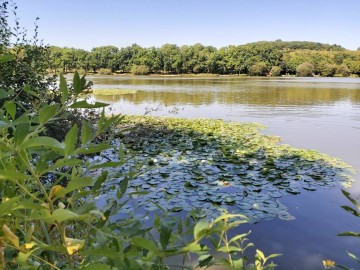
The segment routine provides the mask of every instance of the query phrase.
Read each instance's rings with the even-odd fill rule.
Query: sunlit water
[[[194,118],[212,118],[244,122],[258,122],[267,126],[266,133],[281,136],[283,142],[297,147],[315,149],[344,160],[360,172],[360,78],[246,78],[224,77],[205,78],[191,77],[155,77],[97,76],[87,78],[95,83],[94,88],[114,88],[139,90],[134,94],[115,96],[96,96],[96,100],[111,103],[111,113],[132,114],[141,115],[147,113],[154,115]],[[335,236],[342,231],[360,231],[360,220],[345,212],[340,206],[349,204],[338,187],[310,192],[303,192],[299,195],[282,197],[281,202],[287,206],[290,213],[297,218],[291,222],[278,219],[270,221],[264,221],[254,225],[244,225],[241,230],[252,230],[251,240],[255,242],[257,247],[267,253],[280,253],[284,255],[275,261],[280,265],[277,269],[299,269],[308,270],[322,269],[322,259],[331,259],[356,269],[360,268],[360,264],[356,264],[346,255],[346,250],[360,254],[360,239]],[[359,172],[355,176],[356,181],[350,191],[356,196],[360,196],[360,176]]]

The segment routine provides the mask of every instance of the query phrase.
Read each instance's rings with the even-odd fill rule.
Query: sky
[[[159,47],[166,43],[181,45],[192,45],[196,43],[214,46],[218,48],[230,45],[236,45],[265,40],[269,41],[279,39],[286,41],[312,41],[340,45],[348,49],[355,50],[360,46],[360,0],[224,0],[49,0],[14,0],[17,4],[20,24],[30,32],[34,29],[34,20],[39,16],[39,35],[45,44],[78,48],[89,50],[94,47],[108,45],[113,45],[119,47],[125,47],[135,43],[144,47]]]

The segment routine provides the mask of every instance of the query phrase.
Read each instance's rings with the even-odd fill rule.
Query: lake
[[[360,172],[360,78],[281,78],[215,77],[179,77],[175,76],[163,77],[103,76],[88,76],[87,79],[94,81],[94,88],[116,88],[137,90],[136,94],[128,94],[116,96],[94,96],[99,101],[111,103],[110,113],[114,113],[142,115],[146,113],[152,115],[192,118],[209,118],[243,122],[258,122],[267,126],[265,133],[280,136],[283,143],[298,147],[317,150],[342,159]],[[340,206],[349,204],[339,187],[308,192],[303,192],[299,195],[282,197],[281,201],[296,219],[291,221],[276,219],[269,221],[262,221],[256,224],[242,226],[243,231],[251,229],[251,241],[266,254],[273,253],[284,254],[275,260],[279,265],[278,269],[288,270],[295,269],[309,270],[322,269],[322,260],[330,259],[350,267],[359,268],[346,254],[346,250],[360,255],[360,239],[336,236],[342,231],[360,231],[360,221],[345,211]],[[360,196],[360,174],[356,173],[355,182],[349,190],[354,196]]]

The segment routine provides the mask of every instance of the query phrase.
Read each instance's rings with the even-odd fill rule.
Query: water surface
[[[87,78],[94,81],[94,88],[117,88],[139,90],[134,94],[114,96],[96,96],[97,100],[111,103],[111,112],[141,115],[147,113],[154,115],[194,118],[210,118],[244,122],[258,122],[268,126],[266,133],[281,136],[283,142],[297,147],[315,149],[344,160],[360,172],[360,78],[281,78],[197,77],[155,77],[96,76]],[[284,255],[275,261],[280,265],[277,269],[289,270],[294,269],[313,270],[322,268],[321,261],[326,258],[356,268],[360,268],[346,254],[345,250],[360,254],[360,240],[335,236],[342,231],[360,231],[360,221],[339,207],[348,203],[338,188],[318,190],[314,192],[303,192],[299,195],[282,197],[281,202],[287,206],[290,213],[297,218],[291,222],[278,219],[244,226],[240,230],[252,230],[252,238],[257,247],[267,253],[280,253]],[[356,196],[360,196],[359,172],[355,177],[356,181],[350,191]]]

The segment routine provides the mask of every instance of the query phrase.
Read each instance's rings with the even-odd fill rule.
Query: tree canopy
[[[206,46],[199,43],[192,45],[179,46],[175,44],[165,44],[160,47],[152,47],[146,48],[136,44],[121,48],[110,46],[95,47],[88,51],[80,49],[54,46],[50,46],[50,60],[49,69],[55,72],[69,72],[78,69],[88,72],[98,72],[105,69],[109,72],[143,74],[153,73],[158,74],[197,74],[201,73],[216,74],[244,74],[260,76],[269,75],[276,76],[285,75],[296,75],[296,71],[299,65],[309,62],[314,68],[313,74],[321,76],[339,76],[360,75],[360,51],[350,51],[336,44],[332,45],[315,42],[301,41],[277,41],[263,41],[241,45],[231,45],[217,49],[212,46]],[[145,72],[136,72],[140,65]],[[276,73],[270,73],[273,67],[276,67]],[[350,72],[340,72],[347,68]]]

